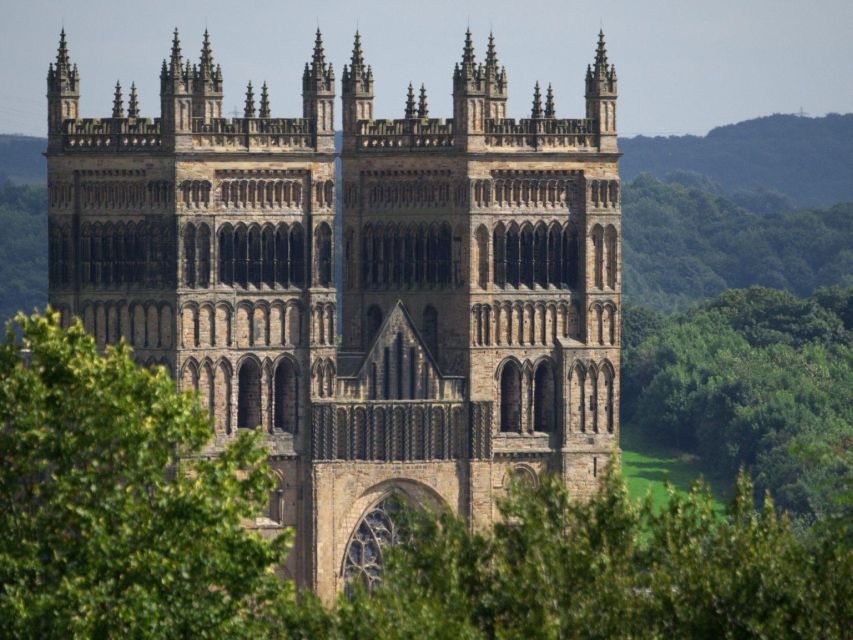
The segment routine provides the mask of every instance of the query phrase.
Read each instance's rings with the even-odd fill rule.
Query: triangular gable
[[[397,333],[402,333],[404,348],[415,346],[422,350],[432,369],[434,375],[438,378],[444,377],[441,372],[437,362],[416,326],[404,303],[399,299],[385,317],[363,358],[355,377],[363,377],[367,364],[379,356],[378,350],[390,344],[391,339],[396,339]]]

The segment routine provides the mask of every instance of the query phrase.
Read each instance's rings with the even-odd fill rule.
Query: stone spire
[[[360,33],[356,29],[351,60],[351,72],[354,74],[363,72],[364,68],[364,62],[363,51],[361,45]]]
[[[203,43],[201,53],[199,68],[199,76],[203,81],[212,78],[215,71],[213,63],[213,57],[210,42],[209,33],[207,29],[205,29],[203,37]]]
[[[246,92],[244,111],[244,118],[255,118],[256,114],[255,107],[255,102],[252,84],[251,81],[249,81]]]
[[[603,30],[600,30],[595,60],[595,66],[597,71],[600,68],[606,71],[608,65],[605,39]]]
[[[466,33],[462,59],[463,71],[467,66],[473,72],[475,61],[474,46],[473,48],[472,36],[470,29],[466,29]]]
[[[64,121],[68,119],[77,119],[79,112],[79,101],[80,93],[79,76],[76,64],[72,66],[69,54],[65,31],[62,28],[55,64],[50,64],[47,77],[48,125],[49,149],[56,149],[61,147],[61,140],[60,135]]]
[[[362,120],[371,120],[373,116],[373,73],[370,65],[365,66],[365,61],[360,34],[357,30],[354,37],[352,53],[349,67],[344,64],[342,76],[342,122],[344,135],[343,146],[344,150],[353,150],[355,146],[355,135],[358,128],[358,122]]]
[[[270,107],[269,102],[268,89],[266,81],[264,81],[262,87],[260,101],[259,118],[270,118]]]
[[[174,76],[182,72],[183,63],[178,29],[176,27],[174,31],[170,59],[170,68]]]
[[[318,27],[315,37],[315,42],[311,62],[310,64],[306,63],[305,70],[303,76],[303,93],[308,92],[333,92],[334,78],[334,74],[331,63],[326,65],[324,49],[321,32]]]
[[[423,119],[428,118],[428,111],[427,94],[424,83],[422,84],[420,90],[419,102],[418,107],[418,118]]]
[[[372,70],[370,66],[365,67],[364,56],[361,44],[360,32],[356,31],[354,41],[350,64],[349,67],[345,64],[343,68],[342,83],[342,90],[344,94],[372,94],[372,85],[373,77]]]
[[[139,118],[139,109],[137,91],[134,83],[131,84],[128,106],[128,118]]]
[[[410,82],[408,86],[407,96],[405,108],[405,119],[414,119],[416,114],[415,107],[415,99],[412,82]]]
[[[66,34],[63,27],[60,34],[60,38],[55,65],[52,62],[49,66],[48,77],[48,90],[56,92],[73,92],[78,91],[77,83],[79,79],[76,65],[72,66],[68,49]]]
[[[485,65],[487,74],[491,73],[493,76],[497,76],[499,70],[493,33],[490,31],[487,48]]]
[[[315,42],[312,59],[314,69],[318,69],[323,70],[325,66],[325,58],[321,32],[318,26],[315,36]]]
[[[63,27],[61,30],[59,46],[57,53],[56,68],[58,73],[62,69],[68,70],[70,66],[70,58],[68,50],[66,36],[64,29]]]
[[[112,118],[116,119],[120,118],[124,118],[124,112],[122,92],[121,86],[119,81],[117,81],[115,87],[112,114]]]
[[[535,84],[533,100],[531,117],[534,119],[538,119],[543,117],[543,113],[541,99],[541,94],[539,82],[537,81]]]
[[[608,61],[605,40],[603,31],[600,31],[593,65],[588,66],[586,76],[586,88],[588,95],[597,95],[616,94],[616,77],[615,66],[608,65]]]
[[[544,115],[547,118],[554,118],[556,114],[555,112],[555,108],[553,91],[551,83],[549,83],[546,95],[546,99]]]

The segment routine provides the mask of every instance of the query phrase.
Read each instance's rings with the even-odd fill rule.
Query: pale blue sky
[[[620,135],[704,133],[715,126],[776,112],[791,113],[802,108],[811,115],[853,111],[853,3],[848,0],[604,0],[600,2],[567,0],[439,0],[417,2],[380,0],[328,0],[321,3],[287,0],[208,1],[194,0],[0,0],[0,133],[45,134],[45,77],[63,22],[68,35],[72,60],[79,65],[82,82],[81,113],[85,117],[109,116],[115,80],[138,85],[143,116],[159,116],[159,70],[162,59],[168,55],[173,27],[180,29],[184,53],[197,60],[205,23],[211,32],[215,60],[223,67],[226,111],[242,105],[246,81],[269,82],[273,116],[288,117],[301,115],[301,71],[311,52],[314,31],[318,21],[339,82],[342,65],[349,60],[356,23],[362,34],[365,57],[375,70],[376,117],[402,117],[407,83],[426,83],[432,117],[450,117],[451,69],[461,54],[465,26],[470,23],[478,59],[482,59],[490,27],[495,33],[499,60],[507,68],[510,87],[509,116],[522,117],[529,113],[534,81],[553,82],[559,117],[582,117],[584,71],[593,56],[599,25],[604,25],[610,59],[617,66],[620,94]]]

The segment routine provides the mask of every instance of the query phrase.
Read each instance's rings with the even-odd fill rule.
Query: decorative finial
[[[427,95],[424,83],[420,88],[420,92],[418,108],[418,118],[423,119],[428,118],[428,110]]]
[[[463,65],[467,65],[473,68],[475,61],[474,46],[473,48],[472,35],[470,29],[466,29],[466,34],[463,52]]]
[[[259,117],[262,118],[270,118],[270,107],[269,102],[268,89],[266,81],[264,81],[262,86],[260,102]]]
[[[544,115],[547,118],[555,118],[555,108],[553,91],[551,83],[549,83],[546,95],[546,99]]]
[[[413,86],[411,81],[408,86],[407,97],[405,109],[405,119],[411,119],[415,118],[415,99],[414,95]]]
[[[171,64],[173,69],[180,70],[183,65],[182,62],[182,58],[180,42],[177,26],[174,30],[172,47],[171,52]]]
[[[115,87],[114,99],[113,103],[112,118],[124,118],[124,113],[123,102],[121,85],[119,81],[117,81]]]
[[[244,109],[244,118],[255,118],[256,114],[255,107],[255,103],[252,84],[251,81],[249,81],[246,92],[245,104]]]
[[[606,72],[608,64],[607,61],[607,56],[605,40],[603,30],[600,30],[599,35],[596,53],[595,62],[596,70],[601,69]]]
[[[486,69],[495,72],[497,69],[498,62],[496,52],[493,33],[490,31],[488,42],[486,57]]]
[[[532,112],[531,117],[534,119],[538,119],[543,117],[543,114],[541,100],[541,94],[539,82],[537,81],[535,84],[533,101],[532,108]]]
[[[139,118],[139,109],[137,91],[134,83],[132,82],[130,90],[129,100],[128,107],[128,118]]]
[[[208,29],[205,28],[203,39],[203,45],[201,51],[201,55],[199,69],[202,77],[209,77],[213,70],[213,58]]]

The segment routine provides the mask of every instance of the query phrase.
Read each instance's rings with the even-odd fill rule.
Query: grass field
[[[650,488],[654,507],[659,507],[665,503],[667,497],[665,483],[667,479],[678,492],[687,493],[696,479],[702,477],[713,493],[715,511],[722,514],[730,487],[728,483],[719,478],[711,478],[702,473],[695,460],[688,454],[667,449],[658,444],[646,441],[638,434],[627,428],[621,433],[622,461],[622,470],[631,496],[637,500],[643,500]]]

